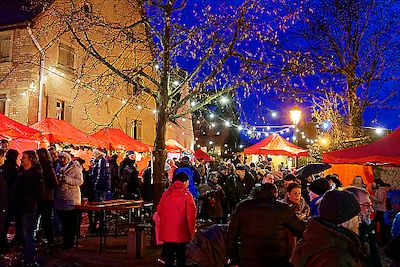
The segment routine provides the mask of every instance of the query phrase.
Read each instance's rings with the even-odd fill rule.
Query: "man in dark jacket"
[[[238,203],[242,200],[248,197],[254,185],[255,181],[251,174],[246,175],[246,171],[244,165],[236,165],[235,173],[229,176],[226,181],[224,190],[225,190],[226,197],[228,201],[229,210],[231,214]]]
[[[23,259],[26,266],[34,266],[34,239],[35,219],[39,197],[42,195],[44,178],[39,164],[38,163],[38,159],[35,151],[30,150],[22,152],[21,161],[21,170],[17,178],[15,193],[16,220],[17,226],[22,234],[23,244]]]
[[[299,267],[365,267],[365,255],[360,241],[357,236],[358,230],[360,207],[356,197],[351,192],[334,190],[326,193],[322,199],[319,208],[320,213],[319,217],[310,220],[302,240],[297,244],[293,259],[294,266]]]
[[[263,183],[254,194],[254,198],[244,200],[238,204],[235,211],[232,216],[229,226],[226,244],[227,246],[228,264],[237,264],[239,260],[242,267],[256,267],[260,266],[265,267],[284,267],[291,266],[289,260],[289,252],[287,231],[297,237],[301,237],[305,226],[303,222],[299,220],[293,211],[285,204],[276,201],[277,193],[277,189],[275,185],[270,183]]]
[[[368,267],[382,267],[379,251],[377,244],[376,231],[376,227],[375,223],[371,219],[371,215],[373,212],[372,203],[370,197],[370,195],[366,189],[359,187],[352,186],[348,186],[343,190],[353,193],[356,197],[360,205],[360,211],[359,238],[362,244],[367,255],[366,262]]]
[[[7,234],[5,230],[8,206],[8,188],[7,181],[5,176],[3,167],[1,165],[0,168],[0,253],[1,253],[6,249],[7,241]],[[2,152],[4,157],[4,152],[1,148],[0,151],[0,155]]]
[[[124,198],[131,199],[136,199],[140,197],[140,185],[136,161],[135,158],[135,152],[131,150],[127,152],[126,156],[121,163],[119,169],[119,176],[122,182],[122,193],[124,196]]]

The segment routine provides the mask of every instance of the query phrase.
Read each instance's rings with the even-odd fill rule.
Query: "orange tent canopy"
[[[203,158],[206,161],[212,161],[213,159],[214,158],[207,153],[200,149],[198,149],[194,151],[194,155],[196,158],[197,159]]]
[[[168,152],[175,153],[179,153],[189,151],[189,149],[188,149],[183,146],[178,142],[174,139],[168,139],[166,142],[166,151]]]
[[[83,132],[71,125],[69,122],[52,118],[47,118],[30,126],[31,127],[42,132],[42,140],[52,143],[66,143],[80,145],[88,145],[97,147],[98,146],[105,147],[105,143],[101,141],[87,135]]]
[[[268,155],[293,156],[297,157],[302,156],[308,156],[308,151],[297,146],[289,142],[278,134],[273,133],[263,140],[258,143],[244,149],[244,154],[255,154]]]
[[[132,138],[123,132],[119,129],[113,128],[105,128],[89,136],[101,140],[107,143],[107,148],[111,150],[133,150],[139,152],[148,152],[152,150],[152,146],[141,142]]]
[[[0,113],[0,135],[2,135],[6,137],[25,139],[36,139],[40,136],[40,132],[37,130],[27,126],[15,121]]]

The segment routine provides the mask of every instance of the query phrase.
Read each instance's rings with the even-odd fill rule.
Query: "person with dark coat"
[[[38,157],[39,163],[41,167],[44,178],[44,182],[43,191],[38,203],[38,216],[41,216],[41,223],[47,242],[49,252],[51,252],[54,242],[53,225],[52,216],[53,212],[54,196],[54,191],[57,186],[57,179],[52,163],[49,153],[45,148],[41,148],[36,151]]]
[[[0,253],[4,252],[6,250],[7,244],[7,232],[5,232],[5,226],[7,217],[8,203],[8,187],[6,178],[4,172],[3,166],[0,166]],[[0,152],[4,152],[1,148]]]
[[[8,202],[8,206],[6,216],[4,227],[4,233],[3,231],[4,236],[1,236],[0,239],[7,240],[7,234],[10,226],[15,217],[15,204],[14,199],[15,189],[18,173],[19,165],[18,167],[17,161],[19,153],[18,151],[13,149],[9,149],[6,154],[6,158],[2,168],[6,180],[7,188]],[[23,237],[21,237],[21,233],[17,232],[12,243],[16,242]]]
[[[331,189],[329,182],[324,178],[320,178],[315,180],[310,184],[309,188],[310,206],[310,216],[312,217],[316,217],[320,214],[318,208],[324,194]]]
[[[36,264],[34,260],[34,234],[37,210],[39,198],[41,197],[43,190],[44,179],[41,168],[39,164],[36,152],[31,150],[22,152],[21,163],[21,168],[17,178],[14,197],[16,212],[16,227],[22,235],[23,253],[23,259],[26,266],[30,266]]]
[[[366,259],[367,267],[381,267],[382,265],[376,238],[376,227],[375,223],[371,219],[371,215],[373,212],[372,203],[370,197],[370,195],[366,189],[359,187],[352,186],[344,187],[344,190],[353,193],[356,197],[359,203],[361,211],[360,213],[359,236],[361,242],[367,255]]]
[[[136,199],[140,198],[140,189],[139,174],[135,158],[135,152],[131,150],[127,152],[126,157],[122,161],[119,167],[119,176],[122,181],[123,187],[123,192],[124,198],[131,199]]]
[[[293,258],[293,263],[295,267],[362,267],[366,266],[365,261],[365,255],[360,241],[357,235],[358,234],[360,206],[355,196],[351,192],[334,190],[326,193],[322,199],[319,208],[320,212],[320,216],[311,220],[308,225],[302,240],[298,242],[295,251]]]
[[[110,167],[111,179],[111,190],[115,196],[116,195],[119,196],[120,192],[119,193],[118,185],[120,184],[119,179],[118,172],[119,174],[119,168],[117,160],[119,155],[115,154],[108,158],[108,162]]]
[[[202,206],[201,210],[205,220],[211,219],[216,223],[222,223],[223,214],[222,203],[225,198],[225,194],[222,188],[218,183],[218,172],[211,172],[208,177],[208,182],[200,186],[200,199],[203,200]]]
[[[228,200],[229,212],[232,213],[238,203],[242,200],[248,197],[255,183],[255,181],[251,175],[246,175],[246,171],[243,165],[237,165],[235,172],[228,177],[225,184],[225,192],[227,200]]]
[[[144,170],[142,175],[143,179],[142,192],[142,196],[145,201],[152,201],[153,199],[153,185],[152,176],[151,161],[149,161],[148,164],[147,168]]]
[[[305,225],[286,204],[276,201],[277,195],[277,189],[275,185],[270,183],[265,183],[260,185],[255,193],[253,198],[246,199],[238,204],[233,214],[229,225],[226,243],[227,248],[228,264],[234,265],[237,264],[243,267],[256,267],[260,266],[265,267],[282,267],[291,266],[289,259],[290,257],[289,252],[287,231],[297,237],[301,237],[305,228]]]

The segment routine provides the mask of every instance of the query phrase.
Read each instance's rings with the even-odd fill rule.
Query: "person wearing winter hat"
[[[360,205],[355,195],[347,191],[340,191],[334,190],[326,193],[322,199],[319,208],[320,216],[311,220],[308,225],[302,240],[297,244],[292,261],[295,267],[332,267],[336,266],[349,267],[361,267],[366,266],[365,257],[361,243],[357,236],[359,223]]]
[[[317,217],[319,214],[318,208],[321,201],[322,197],[326,192],[330,190],[330,185],[328,180],[324,178],[320,178],[313,181],[310,185],[308,189],[309,189],[310,205],[310,216],[313,217]]]

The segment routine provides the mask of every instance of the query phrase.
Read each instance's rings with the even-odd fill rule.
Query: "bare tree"
[[[400,107],[395,101],[399,94],[400,38],[400,19],[398,15],[399,8],[397,1],[389,0],[326,0],[316,1],[312,0],[307,3],[300,23],[293,27],[287,36],[285,48],[286,52],[284,59],[286,63],[285,70],[293,74],[288,92],[300,101],[307,101],[314,104],[314,111],[329,113],[329,110],[323,110],[324,102],[334,99],[339,100],[335,115],[341,118],[347,138],[363,136],[360,127],[363,123],[363,113],[368,107],[382,108],[389,108]],[[320,118],[330,117],[317,115]],[[314,101],[318,99],[323,101]]]
[[[53,1],[47,8],[49,15],[41,19],[47,22],[48,27],[43,27],[43,32],[48,32],[48,28],[57,28],[61,34],[67,34],[80,47],[82,60],[78,70],[79,86],[90,86],[96,83],[96,101],[110,95],[115,96],[117,88],[129,86],[134,93],[127,101],[127,105],[139,97],[154,101],[157,111],[156,137],[154,143],[154,175],[155,199],[160,198],[162,191],[162,180],[166,155],[165,146],[166,125],[169,120],[179,125],[179,118],[187,116],[228,92],[241,87],[249,90],[255,87],[270,88],[273,83],[278,84],[282,73],[274,65],[278,32],[288,29],[293,22],[298,19],[301,8],[285,6],[285,1],[273,1],[269,4],[265,1],[249,0],[226,2],[222,6],[209,1],[161,0],[117,0],[87,1]],[[107,81],[108,86],[111,80],[114,86],[100,87]],[[196,105],[187,105],[192,100],[196,100]]]

